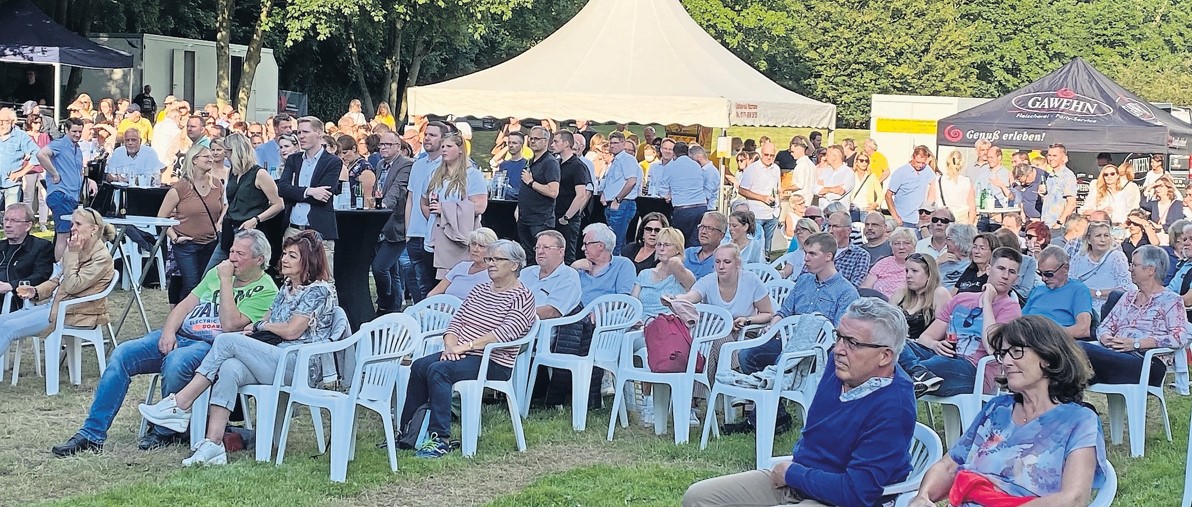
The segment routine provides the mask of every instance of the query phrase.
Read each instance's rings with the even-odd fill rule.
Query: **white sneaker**
[[[195,450],[190,457],[183,460],[182,464],[187,467],[195,465],[223,465],[227,464],[227,454],[223,445],[207,439],[204,439]]]
[[[692,427],[697,427],[701,426],[702,422],[696,408],[692,406],[690,414],[689,425]]]
[[[602,378],[601,385],[601,396],[604,397],[612,396],[616,395],[614,385],[613,378],[612,374],[605,372]]]
[[[140,404],[138,408],[143,417],[150,422],[156,425],[161,426],[179,433],[184,432],[189,426],[191,415],[190,411],[183,410],[177,407],[174,394],[172,394],[153,405]]]

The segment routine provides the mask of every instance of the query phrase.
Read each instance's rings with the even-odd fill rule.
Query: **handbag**
[[[247,336],[270,345],[278,345],[286,341],[281,336],[271,331],[263,330],[257,330]]]
[[[660,373],[677,373],[686,371],[693,340],[689,329],[679,316],[668,314],[662,314],[650,321],[643,330],[647,352],[648,365],[651,372]],[[703,372],[705,360],[701,353],[696,360],[695,372]]]

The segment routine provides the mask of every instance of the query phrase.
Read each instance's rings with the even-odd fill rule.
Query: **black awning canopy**
[[[0,5],[0,62],[57,65],[91,68],[133,68],[133,55],[101,45],[71,31],[56,23],[28,0],[10,0]]]

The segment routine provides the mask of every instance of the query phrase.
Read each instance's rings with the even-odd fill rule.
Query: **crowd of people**
[[[114,181],[147,174],[170,186],[159,214],[180,221],[168,231],[180,276],[162,329],[118,345],[99,382],[91,410],[78,432],[52,452],[60,457],[101,448],[134,374],[162,373],[164,399],[139,411],[154,427],[139,442],[145,450],[181,442],[200,394],[211,389],[205,440],[183,464],[226,463],[223,435],[240,385],[272,382],[281,348],[332,339],[337,303],[333,262],[337,232],[331,199],[347,183],[365,202],[391,210],[372,263],[379,313],[394,312],[434,294],[452,294],[464,301],[444,336],[444,351],[415,360],[400,427],[406,427],[419,406],[428,405],[431,435],[416,455],[435,458],[451,452],[451,383],[487,371],[490,379],[509,378],[515,352],[498,346],[488,366],[479,363],[486,345],[520,338],[539,320],[572,315],[603,295],[624,294],[640,299],[647,318],[676,311],[687,303],[706,303],[729,310],[735,331],[771,326],[793,315],[821,313],[835,326],[835,346],[790,462],[762,471],[697,483],[684,498],[684,505],[726,505],[754,497],[759,504],[874,505],[884,486],[906,478],[917,395],[1009,390],[986,405],[975,423],[924,480],[920,506],[949,496],[954,504],[1032,497],[1083,499],[1103,480],[1104,447],[1096,415],[1079,403],[1088,383],[1130,383],[1148,370],[1152,385],[1161,385],[1171,354],[1144,365],[1141,352],[1157,347],[1184,348],[1192,338],[1184,303],[1192,300],[1192,227],[1174,182],[1158,159],[1139,186],[1126,165],[1104,164],[1091,195],[1077,208],[1076,180],[1063,145],[1051,145],[1043,158],[1017,151],[1005,169],[1000,148],[978,142],[975,165],[954,151],[938,173],[933,152],[919,145],[906,163],[894,168],[872,140],[822,146],[822,135],[795,136],[781,153],[771,139],[744,140],[735,154],[737,169],[717,170],[704,147],[659,137],[649,128],[641,139],[621,128],[604,135],[582,120],[573,132],[548,121],[528,128],[516,119],[502,127],[490,164],[517,204],[517,238],[501,238],[480,223],[493,187],[470,157],[470,126],[418,119],[398,132],[388,111],[366,123],[357,100],[336,124],[280,114],[261,124],[245,122],[231,109],[192,115],[187,102],[168,98],[159,112],[146,87],[141,97],[93,109],[86,95],[74,102],[64,138],[44,144],[14,127],[16,112],[0,109],[0,140],[9,181],[36,162],[44,169],[49,209],[74,219],[56,226],[64,270],[53,278],[48,244],[30,236],[37,219],[33,208],[5,189],[5,267],[0,292],[14,291],[22,299],[52,303],[0,316],[0,346],[49,322],[60,300],[94,293],[112,279],[112,261],[101,240],[111,238],[99,212],[78,206],[87,158],[109,153],[107,177]],[[783,351],[777,339],[729,358],[746,374],[772,366]],[[591,344],[591,324],[580,322],[551,338],[554,351],[585,354]],[[566,404],[570,377],[554,371],[535,404]],[[757,417],[776,417],[778,432],[793,426],[788,413],[757,414],[744,402],[745,421],[724,427],[726,433],[754,432]],[[756,265],[769,262],[794,288],[776,301]],[[640,195],[666,198],[674,211],[647,214],[629,231]],[[95,326],[107,318],[102,302],[73,308],[67,322]],[[634,385],[631,405],[643,423],[652,418],[649,388]],[[1049,473],[998,473],[1029,452]],[[281,223],[281,251],[275,264],[265,223]],[[1005,453],[977,452],[997,437],[1024,443]],[[601,404],[602,376],[592,375],[590,403]],[[977,372],[978,361],[990,354],[1000,366]],[[776,231],[790,240],[785,252],[774,252]],[[727,214],[717,210],[724,191],[732,198]],[[35,107],[25,121],[37,135]],[[298,378],[323,379],[313,367]],[[280,284],[265,272],[274,264]]]

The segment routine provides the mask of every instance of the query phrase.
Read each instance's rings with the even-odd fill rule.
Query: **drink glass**
[[[31,282],[28,280],[20,280],[18,283],[17,295],[25,299],[29,299],[33,296],[27,293],[32,290]]]

